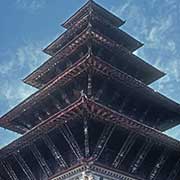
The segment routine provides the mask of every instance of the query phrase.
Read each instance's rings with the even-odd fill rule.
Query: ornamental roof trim
[[[156,142],[158,141],[167,146],[170,148],[172,148],[176,151],[180,151],[180,143],[178,140],[174,139],[155,129],[150,127],[130,118],[125,115],[119,113],[101,104],[100,103],[88,98],[84,95],[83,95],[76,101],[64,109],[64,110],[59,112],[42,122],[36,126],[19,138],[11,143],[0,150],[0,159],[6,158],[8,155],[16,152],[28,145],[32,143],[42,135],[47,132],[48,132],[54,128],[60,126],[60,124],[65,123],[80,115],[82,115],[82,110],[86,110],[88,113],[93,114],[101,120],[110,122],[114,123],[119,126],[126,128],[134,132],[148,137]]]

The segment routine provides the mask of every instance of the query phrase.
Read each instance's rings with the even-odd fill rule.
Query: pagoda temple
[[[180,180],[180,142],[164,134],[165,130],[180,124],[180,105],[155,91],[148,85],[166,75],[137,56],[133,52],[144,45],[119,28],[126,22],[117,17],[93,1],[89,1],[66,21],[61,25],[67,30],[43,50],[51,56],[46,62],[25,78],[24,82],[39,89],[33,94],[0,118],[0,126],[23,135],[0,150],[0,180]]]

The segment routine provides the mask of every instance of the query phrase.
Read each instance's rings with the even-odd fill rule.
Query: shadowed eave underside
[[[28,98],[24,100],[21,104],[17,105],[16,107],[6,114],[0,119],[0,125],[5,128],[21,133],[23,132],[21,129],[17,130],[16,126],[12,123],[15,118],[19,116],[20,117],[26,111],[28,111],[32,109],[37,104],[41,103],[44,97],[48,97],[57,87],[61,87],[65,86],[66,83],[71,82],[73,81],[75,77],[77,77],[83,73],[83,72],[87,73],[89,68],[90,69],[96,71],[101,74],[107,76],[105,77],[110,77],[114,80],[124,83],[124,85],[129,87],[129,88],[138,92],[152,99],[161,106],[168,110],[168,111],[176,113],[180,113],[180,109],[178,104],[164,96],[159,93],[155,92],[154,90],[147,86],[143,83],[133,78],[127,74],[102,61],[102,60],[97,57],[91,56],[87,56],[78,61],[71,67],[54,79],[51,80],[46,86],[35,93]],[[167,123],[166,126],[162,128],[164,129],[174,126],[175,125],[171,123],[168,125]],[[78,72],[81,71],[81,73]]]
[[[90,15],[89,15],[80,21],[71,28],[66,31],[62,34],[45,48],[44,47],[43,52],[51,56],[54,56],[62,46],[62,44],[64,44],[68,43],[69,39],[66,37],[74,37],[74,32],[77,31],[82,28],[82,27],[85,23],[87,28],[89,22],[90,23],[92,27],[93,21],[102,25],[108,26],[110,28],[109,32],[110,31],[112,30],[114,34],[115,34],[121,39],[122,43],[128,49],[132,52],[136,51],[138,49],[144,45],[144,44],[139,41],[122,30],[113,26],[108,23],[103,21],[101,18],[102,17],[97,17],[96,15],[92,14]]]
[[[145,80],[145,83],[148,84],[152,83],[153,81],[157,80],[165,75],[165,73],[164,73],[158,69],[147,63],[145,61],[133,54],[126,48],[122,45],[117,43],[109,38],[100,33],[96,31],[91,30],[89,34],[89,29],[86,29],[82,32],[75,38],[59,50],[54,56],[50,58],[38,68],[28,76],[24,79],[24,82],[35,87],[40,88],[41,86],[41,82],[38,82],[39,78],[43,77],[45,74],[57,66],[58,63],[65,61],[67,57],[75,51],[81,46],[88,43],[88,41],[94,41],[99,43],[97,44],[104,46],[104,47],[112,49],[112,52],[115,51],[120,54],[122,52],[126,54],[127,63],[125,64],[128,65],[135,66],[143,75],[143,71],[147,72],[148,74],[148,80]],[[108,43],[104,43],[104,41],[106,42]]]
[[[110,109],[103,105],[84,96],[81,96],[77,101],[73,103],[62,111],[57,113],[51,117],[36,126],[19,138],[11,143],[0,150],[0,159],[1,159],[5,158],[16,150],[20,150],[20,149],[25,147],[30,144],[41,136],[50,131],[54,128],[57,127],[65,122],[72,121],[84,112],[89,113],[93,115],[100,120],[110,122],[122,127],[133,131],[144,136],[147,136],[173,149],[179,151],[180,147],[180,142],[177,140],[172,138],[153,128],[147,126],[139,122],[117,112]]]

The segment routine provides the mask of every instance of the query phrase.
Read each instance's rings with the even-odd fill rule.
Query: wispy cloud
[[[4,114],[4,113],[12,108],[30,95],[37,90],[25,84],[21,81],[27,74],[31,72],[36,68],[49,57],[45,55],[45,54],[41,52],[41,48],[47,43],[42,42],[36,43],[28,41],[25,41],[23,45],[14,50],[9,50],[5,52],[0,51],[0,60],[1,58],[0,67],[1,71],[0,72],[1,81],[0,92],[0,116]],[[11,132],[2,128],[0,128],[0,148],[1,148],[9,143],[13,140],[19,137],[20,136],[16,133]]]
[[[180,94],[177,98],[175,91],[179,92],[180,86],[180,54],[178,50],[179,48],[178,35],[174,32],[177,32],[176,17],[178,17],[178,2],[174,0],[170,1],[166,1],[163,6],[161,2],[161,8],[159,8],[159,0],[155,0],[150,2],[145,1],[144,4],[129,0],[125,2],[127,3],[122,2],[123,5],[118,7],[112,7],[112,11],[119,16],[127,19],[127,22],[124,28],[136,37],[145,43],[145,47],[135,53],[140,56],[150,63],[167,73],[166,77],[154,83],[153,86],[155,89],[175,99],[180,102]],[[144,7],[149,7],[149,9],[144,9]],[[151,13],[154,12],[154,14]]]
[[[10,50],[6,53],[4,55],[0,54],[1,59],[4,59],[4,63],[3,60],[0,65],[1,69],[0,73],[0,77],[3,79],[1,83],[0,92],[0,100],[5,102],[5,100],[8,107],[5,108],[8,109],[8,110],[21,101],[31,94],[35,91],[35,89],[29,86],[24,84],[21,80],[22,79],[29,73],[31,72],[47,59],[48,56],[41,52],[41,47],[45,44],[43,43],[35,43],[27,41],[22,47],[19,47],[15,50]],[[4,113],[4,109],[0,109],[0,114]]]
[[[0,128],[0,149],[7,145],[11,142],[19,137],[20,137],[20,135],[11,131],[3,129],[4,128]]]
[[[144,42],[145,46],[135,53],[145,59],[149,63],[154,65],[168,74],[165,77],[154,83],[151,86],[162,93],[180,102],[180,54],[178,50],[180,47],[179,34],[180,28],[177,24],[177,20],[179,16],[180,6],[179,2],[176,0],[169,1],[167,0],[163,3],[160,3],[160,0],[147,1],[139,2],[131,0],[126,1],[122,0],[119,5],[119,7],[112,7],[112,11],[117,15],[127,20],[126,24],[123,28],[139,39]],[[180,127],[179,127],[167,132],[172,136],[180,139]]]
[[[31,12],[34,12],[40,9],[44,8],[44,7],[46,4],[46,0],[16,0],[16,6],[20,9],[27,10]]]

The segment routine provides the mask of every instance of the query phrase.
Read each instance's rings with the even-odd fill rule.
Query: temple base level
[[[99,165],[81,165],[62,174],[60,174],[49,179],[52,180],[139,180],[133,177],[129,177],[128,175],[124,175],[123,173],[117,172],[107,168],[105,168]]]

